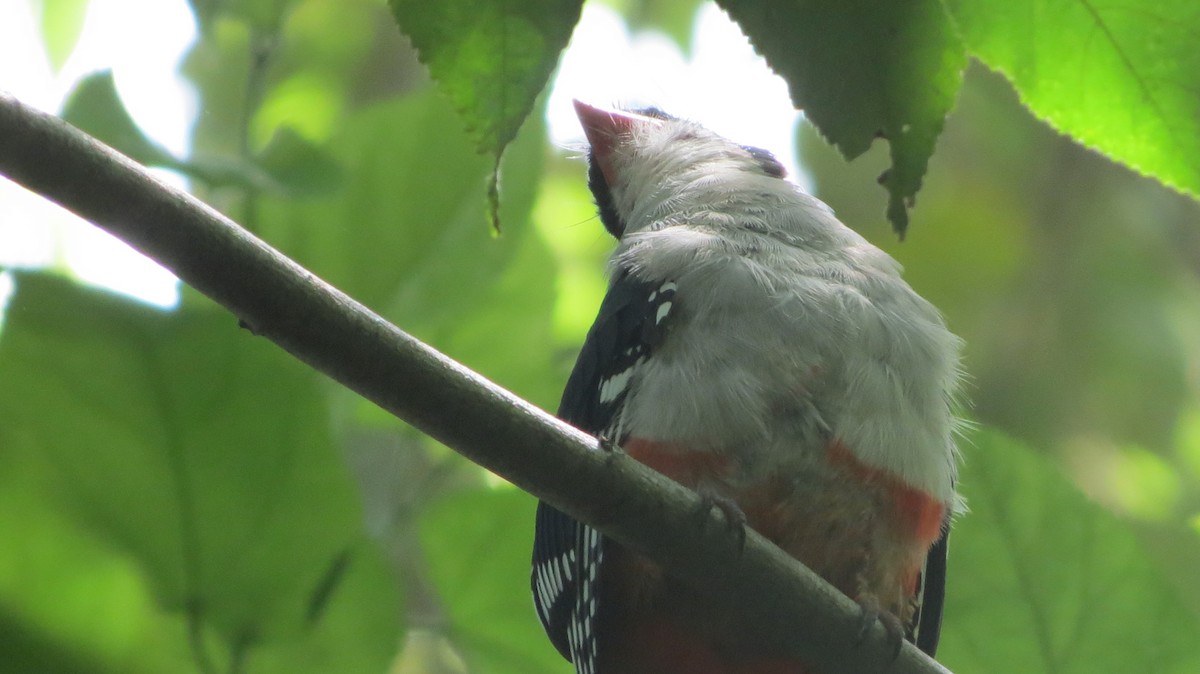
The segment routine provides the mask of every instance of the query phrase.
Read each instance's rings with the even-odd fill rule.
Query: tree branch
[[[907,643],[892,664],[884,629],[876,624],[862,644],[855,644],[860,614],[857,605],[752,531],[742,552],[715,509],[699,527],[697,495],[619,452],[598,451],[595,439],[563,423],[412,338],[193,197],[158,181],[139,165],[55,117],[31,108],[0,92],[0,172],[126,241],[232,312],[244,326],[477,463],[671,569],[674,574],[708,594],[773,649],[808,662],[827,674],[877,672],[944,674],[946,670]]]

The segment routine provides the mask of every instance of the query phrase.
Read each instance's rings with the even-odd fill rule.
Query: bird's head
[[[603,109],[576,101],[575,107],[589,143],[589,186],[596,200],[602,222],[610,233],[619,239],[628,233],[663,224],[663,215],[716,207],[738,198],[738,193],[781,189],[786,172],[781,163],[768,151],[739,144],[724,138],[693,122],[673,117],[655,108],[624,111]]]

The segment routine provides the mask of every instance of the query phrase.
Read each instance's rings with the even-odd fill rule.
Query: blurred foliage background
[[[234,318],[186,288],[177,309],[164,310],[79,283],[63,265],[7,271],[14,286],[0,341],[0,672],[567,672],[537,625],[526,588],[534,501],[237,329]],[[848,165],[805,124],[799,131],[800,156],[816,192],[852,227],[900,259],[913,286],[940,307],[966,344],[968,414],[978,425],[965,437],[963,489],[972,508],[955,531],[942,660],[954,671],[1199,671],[1200,539],[1200,210],[1196,203],[1056,133],[1027,112],[1005,78],[973,63],[924,180],[906,243],[898,242],[884,216],[887,194],[874,183],[889,161],[882,143]],[[192,1],[199,33],[182,66],[200,101],[189,152],[181,156],[154,144],[126,114],[108,74],[82,80],[63,109],[65,118],[143,162],[186,176],[193,192],[398,325],[545,409],[551,410],[604,289],[603,262],[610,245],[593,215],[581,164],[547,141],[542,99],[503,157],[500,236],[489,229],[485,185],[493,162],[479,154],[447,98],[436,90],[386,5],[372,0]],[[634,30],[660,30],[687,51],[697,2],[616,2]],[[88,0],[42,0],[43,42],[57,64],[69,54]]]

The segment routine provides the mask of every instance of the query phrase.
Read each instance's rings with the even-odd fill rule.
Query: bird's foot
[[[621,447],[613,437],[606,431],[602,431],[596,435],[600,450],[606,455],[606,465],[611,466],[616,459],[623,451]]]
[[[707,522],[709,514],[713,509],[720,511],[724,517],[727,530],[736,537],[739,551],[744,550],[746,542],[747,517],[736,501],[729,497],[718,493],[710,489],[701,488],[697,490],[700,497],[698,512],[702,529]]]
[[[600,449],[606,452],[612,453],[619,451],[620,447],[607,431],[602,431],[596,435],[596,436]]]
[[[905,630],[899,619],[892,613],[882,608],[877,597],[868,593],[860,595],[857,601],[861,611],[859,626],[856,637],[856,644],[862,644],[865,640],[874,624],[878,621],[885,629],[893,660],[898,657],[901,649]]]

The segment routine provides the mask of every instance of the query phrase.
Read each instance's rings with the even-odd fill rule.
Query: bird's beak
[[[593,152],[592,159],[599,164],[600,169],[609,185],[614,185],[616,176],[611,160],[614,150],[622,136],[629,136],[636,126],[645,124],[656,125],[662,124],[662,120],[624,111],[603,109],[575,100],[574,106]]]

